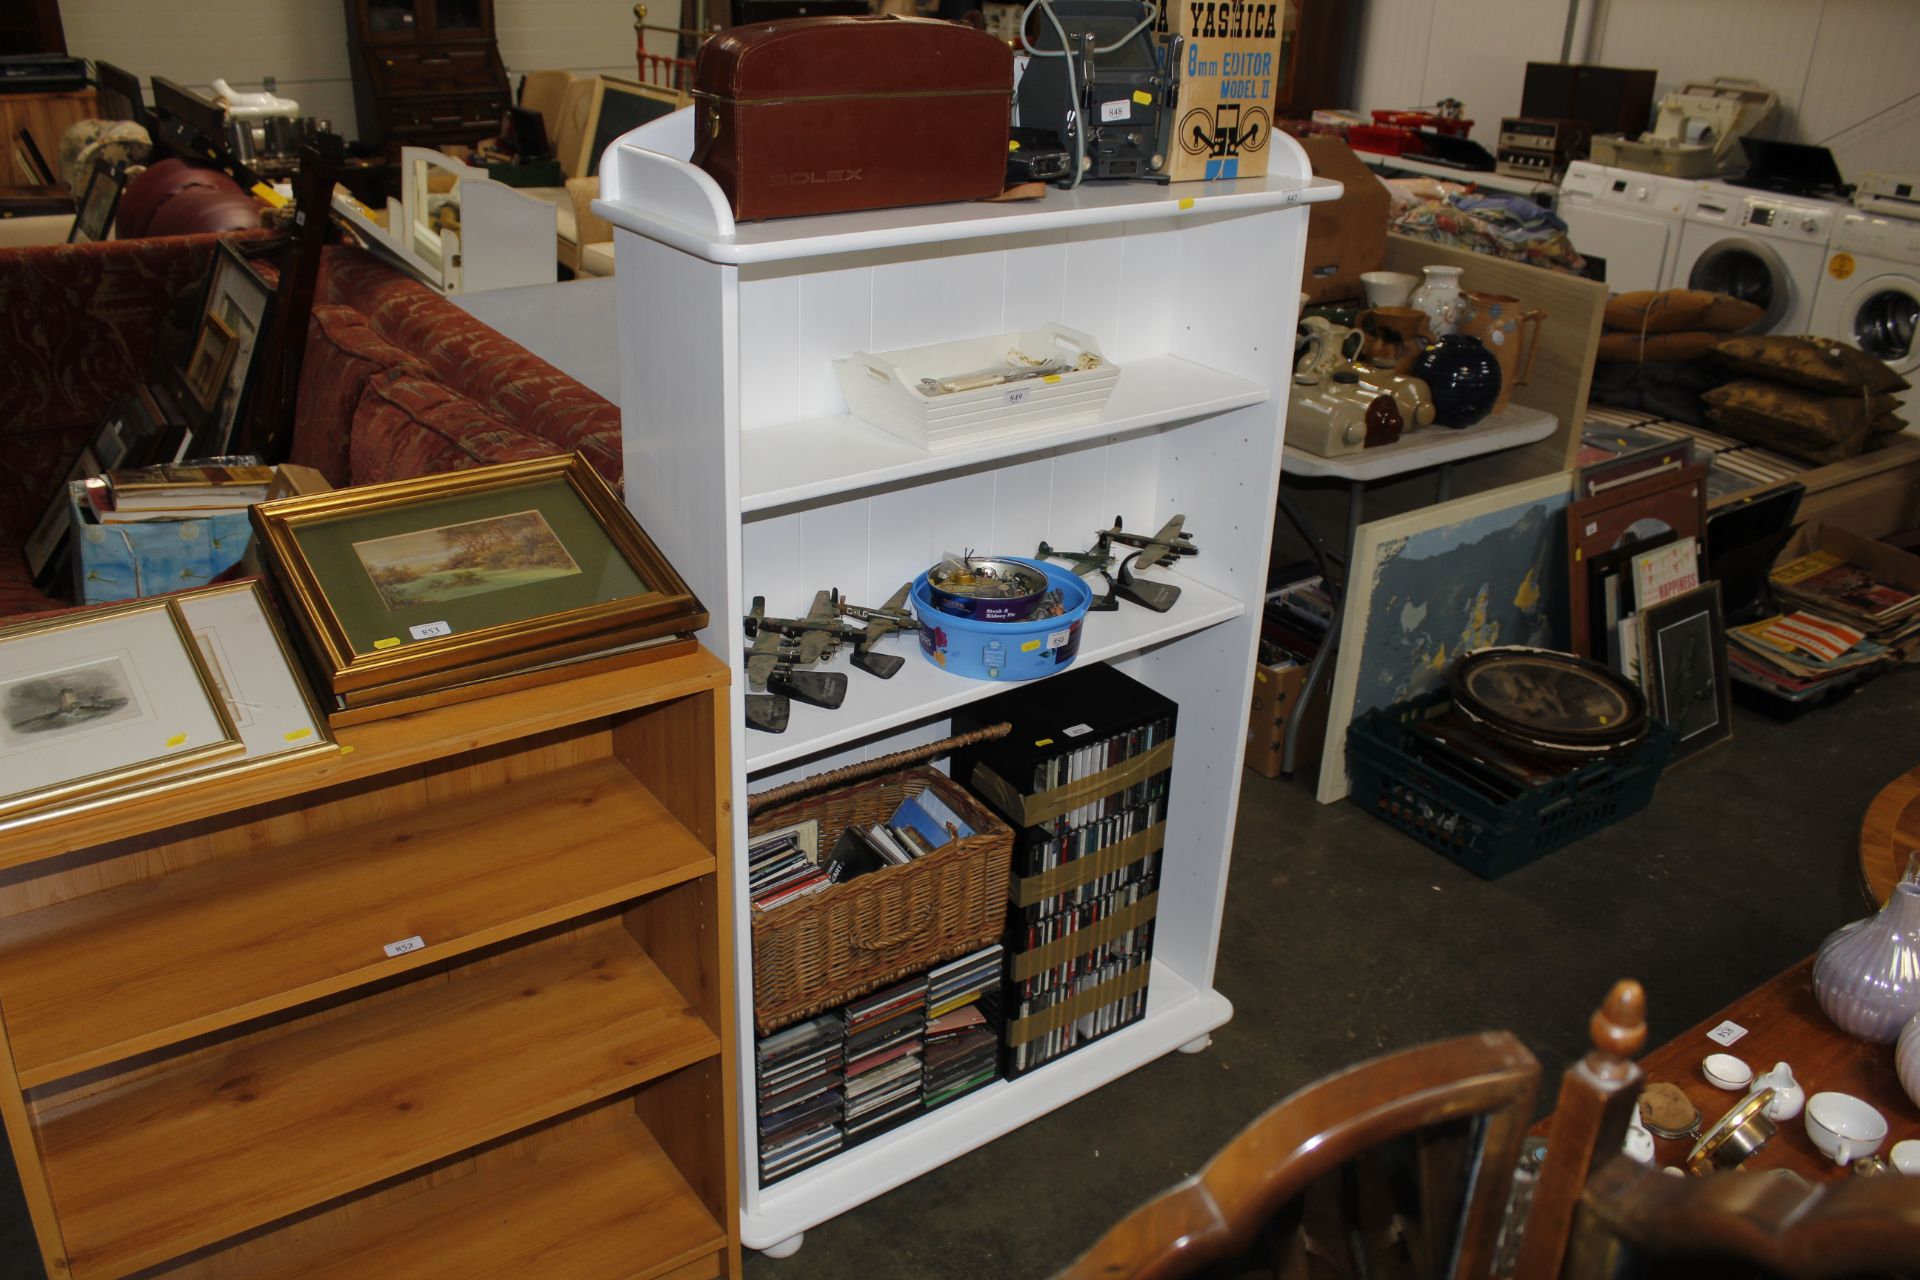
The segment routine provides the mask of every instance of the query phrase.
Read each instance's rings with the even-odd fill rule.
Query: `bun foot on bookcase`
[[[800,1232],[760,1251],[767,1257],[778,1259],[787,1258],[798,1252],[804,1241],[804,1232]]]
[[[1179,1052],[1190,1055],[1195,1055],[1206,1051],[1211,1045],[1211,1037],[1209,1033],[1189,1041],[1179,1046]]]

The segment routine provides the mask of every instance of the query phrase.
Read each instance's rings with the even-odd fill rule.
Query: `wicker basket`
[[[961,786],[931,767],[903,767],[961,746],[961,739],[950,740],[808,779],[751,798],[750,836],[812,818],[820,821],[822,853],[847,826],[883,823],[905,799],[931,788],[976,832],[905,865],[884,868],[752,916],[755,1019],[764,1035],[943,962],[998,942],[1004,934],[1013,832]]]

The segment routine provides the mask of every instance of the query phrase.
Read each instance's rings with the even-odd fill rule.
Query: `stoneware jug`
[[[1490,412],[1500,390],[1501,374],[1497,361],[1478,339],[1448,333],[1426,348],[1413,366],[1413,375],[1427,383],[1438,425],[1457,429],[1473,426]]]
[[[1424,312],[1429,320],[1430,331],[1436,338],[1455,332],[1461,303],[1460,280],[1463,268],[1448,266],[1426,266],[1422,268],[1423,282],[1412,294],[1408,304]]]
[[[1457,333],[1477,338],[1486,345],[1500,365],[1503,381],[1493,408],[1495,413],[1505,408],[1515,388],[1526,383],[1539,345],[1541,327],[1547,317],[1543,310],[1523,310],[1517,298],[1465,289],[1457,321]],[[1530,338],[1527,330],[1532,325]]]
[[[1361,313],[1355,323],[1365,338],[1361,354],[1369,362],[1406,375],[1431,337],[1426,313],[1412,307],[1375,307]]]
[[[1316,382],[1323,381],[1336,371],[1343,368],[1360,353],[1365,339],[1361,333],[1334,323],[1321,316],[1312,316],[1301,320],[1298,330],[1300,340],[1296,345],[1295,376]]]
[[[1875,915],[1842,927],[1829,936],[1819,949],[1812,974],[1813,992],[1822,1010],[1843,1032],[1872,1043],[1891,1044],[1920,1010],[1920,851],[1915,851],[1885,906]]]

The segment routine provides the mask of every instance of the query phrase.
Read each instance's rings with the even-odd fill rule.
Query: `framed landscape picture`
[[[256,353],[265,336],[274,299],[274,290],[230,240],[221,240],[205,288],[195,343],[178,381],[200,424],[181,445],[179,456],[168,461],[225,454],[232,444],[236,424],[241,421],[252,389]]]
[[[162,598],[0,629],[0,815],[9,815],[114,791],[138,781],[191,768],[242,751],[240,739],[177,606]]]
[[[75,218],[69,230],[67,243],[84,243],[108,239],[125,181],[125,165],[109,161],[102,155],[96,155],[88,180],[79,201]]]
[[[605,482],[577,453],[288,499],[256,506],[251,513],[264,547],[332,693],[341,694],[601,635],[609,645],[698,630],[707,622],[699,603]]]

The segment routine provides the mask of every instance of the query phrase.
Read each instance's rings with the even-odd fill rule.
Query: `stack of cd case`
[[[928,971],[928,1006],[925,1039],[922,1101],[927,1111],[944,1105],[999,1079],[999,992],[1003,980],[1004,948],[997,944]]]
[[[1105,664],[1088,664],[1054,679],[972,704],[952,719],[956,735],[1005,720],[1014,727],[1004,739],[972,746],[954,757],[953,773],[1017,828],[1006,947],[1008,978],[1003,1000],[1007,1075],[1014,1078],[1138,1020],[1145,1013],[1173,757],[1176,703]]]
[[[927,1003],[927,985],[924,973],[842,1006],[846,1055],[845,1128],[847,1146],[855,1145],[919,1114],[922,1109],[923,1058]]]
[[[766,1036],[756,1046],[758,1131],[762,1185],[773,1182],[827,1158],[842,1148],[845,1070],[843,1021],[837,1014],[826,1014]]]

